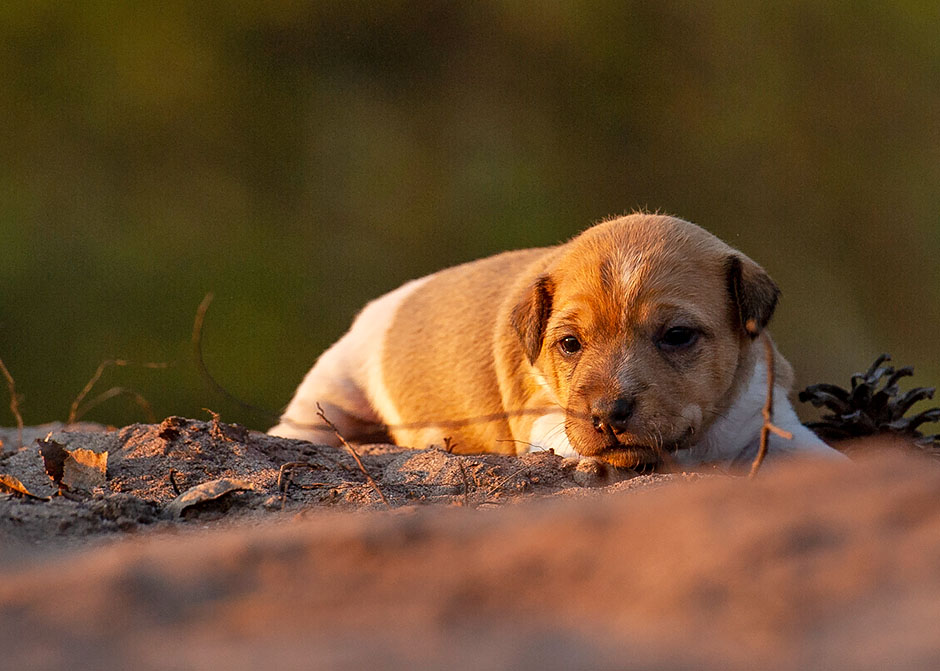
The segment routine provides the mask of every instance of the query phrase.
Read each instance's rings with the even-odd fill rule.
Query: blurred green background
[[[529,3],[517,0],[395,2],[64,2],[13,0],[0,7],[0,354],[15,378],[28,424],[66,418],[70,404],[103,359],[170,362],[165,371],[132,367],[107,370],[95,390],[131,386],[150,401],[158,413],[206,417],[203,406],[259,429],[272,422],[210,391],[197,373],[189,350],[193,316],[205,293],[216,292],[205,329],[206,363],[224,386],[250,403],[278,410],[319,353],[342,333],[361,304],[407,279],[503,249],[560,242],[597,219],[636,208],[662,209],[699,223],[763,263],[785,291],[773,327],[779,343],[798,369],[799,383],[845,381],[883,350],[916,369],[922,385],[940,381],[940,4],[916,2],[634,2],[609,0]],[[146,418],[130,398],[116,398],[89,413],[88,418],[118,425]],[[0,387],[0,424],[12,424],[5,393]]]

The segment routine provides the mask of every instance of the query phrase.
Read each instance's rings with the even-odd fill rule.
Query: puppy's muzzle
[[[616,443],[616,438],[610,434],[619,435],[627,430],[635,409],[635,402],[631,397],[622,396],[614,398],[599,398],[591,403],[590,410],[592,424],[596,432],[606,434]]]

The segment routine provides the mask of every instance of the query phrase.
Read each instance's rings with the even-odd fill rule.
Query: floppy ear
[[[734,313],[737,318],[737,326],[753,339],[764,329],[772,317],[780,292],[778,287],[764,270],[749,259],[734,255],[729,258],[727,271],[728,289],[735,308]]]
[[[540,354],[544,332],[552,307],[554,285],[550,277],[543,275],[533,285],[528,288],[520,301],[514,308],[511,315],[511,323],[518,335],[526,355],[530,363],[534,363]]]

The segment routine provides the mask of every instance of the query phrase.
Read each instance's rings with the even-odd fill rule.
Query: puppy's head
[[[519,299],[511,317],[526,356],[566,414],[565,430],[575,450],[625,468],[658,463],[670,452],[690,446],[734,399],[750,343],[769,322],[776,304],[779,289],[757,264],[697,226],[675,218],[650,215],[633,215],[596,225],[562,247],[546,271]]]

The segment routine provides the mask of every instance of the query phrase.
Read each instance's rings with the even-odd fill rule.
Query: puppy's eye
[[[656,346],[665,351],[675,351],[684,349],[690,347],[698,340],[699,332],[691,328],[678,326],[670,328],[661,335]]]
[[[558,345],[564,354],[571,355],[580,351],[582,346],[579,340],[573,336],[567,336],[558,341]]]

